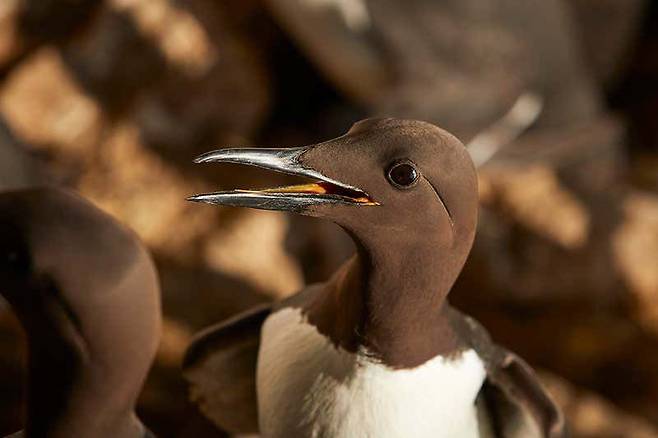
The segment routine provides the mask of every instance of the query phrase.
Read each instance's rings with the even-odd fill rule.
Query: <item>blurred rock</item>
[[[658,193],[658,153],[652,153],[648,151],[636,153],[632,161],[632,183],[636,186],[643,189]]]
[[[270,93],[269,74],[259,52],[246,42],[244,34],[233,27],[222,3],[205,0],[188,0],[169,4],[168,10],[159,21],[153,20],[150,30],[160,36],[160,46],[165,45],[164,52],[170,65],[159,88],[151,90],[137,106],[135,116],[140,124],[145,143],[169,159],[189,161],[192,157],[218,145],[240,145],[250,142],[261,127],[269,109]],[[181,46],[181,41],[196,41],[195,50],[187,50]],[[171,20],[180,22],[175,29],[179,34],[174,42],[171,35]],[[143,2],[151,7],[154,2]]]
[[[569,425],[570,435],[574,438],[654,438],[658,437],[658,428],[645,420],[622,411],[609,402],[593,393],[574,386],[557,376],[544,373],[541,376],[549,391],[555,398],[564,411]]]
[[[106,137],[98,150],[89,151],[89,158],[79,177],[78,187],[81,192],[97,203],[102,208],[125,222],[136,231],[150,248],[175,259],[190,258],[190,243],[209,230],[213,225],[214,213],[211,209],[199,209],[186,202],[185,198],[205,187],[200,181],[182,177],[175,169],[169,166],[156,154],[143,146],[140,140],[138,129],[133,123],[118,124]]]
[[[631,291],[639,321],[646,325],[647,329],[652,331],[658,335],[658,195],[633,191],[624,201],[622,208],[624,219],[614,234],[612,243],[617,267]]]
[[[247,309],[270,300],[266,292],[251,285],[247,280],[203,266],[202,262],[189,263],[173,260],[158,256],[156,261],[161,277],[163,296],[163,312],[184,332],[195,333],[201,329],[218,322]]]
[[[545,163],[525,166],[492,166],[482,172],[480,185],[484,194],[483,202],[489,205],[496,204],[496,208],[513,218],[520,225],[568,250],[574,250],[584,245],[590,232],[589,226],[591,219],[585,205],[573,194],[562,185],[556,173]]]
[[[51,48],[45,48],[36,52],[12,71],[0,90],[0,111],[17,137],[35,146],[47,148],[56,145],[72,156],[79,158],[83,156],[88,149],[98,141],[101,131],[103,117],[100,109],[93,100],[88,97],[80,87],[62,60],[57,51]]]
[[[4,76],[34,50],[38,48],[45,43],[61,43],[73,35],[92,19],[94,12],[102,1],[96,0],[71,0],[67,1],[47,0],[3,0],[0,4],[0,76]]]
[[[165,0],[111,0],[102,6],[97,17],[84,32],[63,46],[63,57],[82,88],[96,100],[110,118],[129,117],[139,123],[141,135],[145,143],[168,158],[189,160],[209,145],[220,143],[244,143],[261,125],[269,100],[269,89],[267,75],[258,55],[230,25],[221,3],[199,0],[172,2]]]
[[[20,12],[20,0],[7,0],[0,3],[0,66],[5,66],[8,61],[17,56],[22,44],[20,41],[20,32],[18,28],[18,16]]]
[[[174,4],[166,0],[112,0],[111,3],[116,10],[127,12],[140,32],[158,47],[159,51],[170,64],[192,76],[202,75],[213,64],[217,61],[217,55],[216,48],[197,18],[183,8],[181,3]]]
[[[282,298],[300,290],[303,284],[300,267],[292,257],[284,251],[284,246],[289,222],[284,214],[253,210],[246,210],[237,220],[220,227],[206,239],[206,261],[209,266],[243,279],[249,283],[276,298]]]
[[[619,78],[622,68],[626,67],[633,49],[632,44],[639,35],[642,20],[648,7],[649,1],[645,0],[567,0],[573,14],[578,36],[587,62],[587,69],[601,85],[608,86]]]
[[[96,9],[102,2],[98,0],[68,0],[64,2],[56,0],[21,0],[19,4],[20,10],[18,22],[21,35],[28,41],[45,42],[59,42],[72,35],[91,20]]]
[[[600,120],[557,131],[533,131],[506,148],[479,171],[482,208],[479,230],[471,256],[461,280],[465,287],[458,294],[474,294],[474,300],[486,289],[486,297],[527,303],[569,301],[586,301],[601,306],[617,304],[624,291],[611,257],[610,238],[621,216],[619,204],[624,194],[618,183],[622,172],[622,130],[618,122],[612,119]]]
[[[111,113],[118,114],[130,110],[140,124],[141,134],[148,145],[169,156],[189,159],[203,147],[222,142],[243,142],[252,135],[262,122],[269,98],[267,75],[256,53],[244,42],[244,38],[231,28],[221,3],[198,0],[187,0],[182,2],[131,0],[113,0],[104,9],[96,25],[88,31],[86,37],[66,46],[66,57],[86,88],[100,99]]]
[[[109,118],[116,118],[131,108],[135,100],[148,89],[156,86],[165,73],[166,61],[159,49],[149,38],[138,29],[137,25],[128,12],[114,8],[104,3],[94,21],[89,24],[85,31],[67,44],[62,46],[62,57],[79,86],[90,96],[94,98]]]

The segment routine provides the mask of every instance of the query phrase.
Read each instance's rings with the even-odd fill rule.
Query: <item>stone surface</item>
[[[52,48],[43,48],[35,53],[14,69],[3,84],[0,94],[0,110],[14,133],[26,142],[46,147],[55,146],[69,150],[70,154],[80,156],[97,141],[100,134],[102,119],[101,110],[95,101],[89,98],[66,66],[58,52]]]
[[[575,386],[554,375],[544,373],[540,376],[548,389],[565,412],[571,436],[581,438],[654,438],[658,436],[658,428],[648,422],[633,416],[621,410],[608,401],[591,392]]]
[[[573,15],[577,35],[587,62],[587,70],[601,83],[607,86],[619,78],[623,70],[627,65],[633,49],[633,43],[638,37],[640,33],[644,14],[648,7],[650,2],[646,0],[567,0]]]
[[[647,326],[648,330],[658,333],[658,196],[645,192],[632,192],[625,198],[622,208],[624,219],[611,238],[617,267],[632,294],[639,321]]]
[[[623,137],[621,125],[613,119],[600,120],[557,131],[534,131],[506,148],[479,171],[480,195],[482,205],[479,232],[464,276],[465,291],[487,289],[487,295],[524,302],[547,301],[589,301],[604,305],[615,305],[623,294],[620,280],[610,256],[610,237],[620,219],[618,204],[625,194],[619,183],[623,168],[621,154]]]

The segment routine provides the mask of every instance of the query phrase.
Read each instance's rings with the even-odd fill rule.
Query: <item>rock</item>
[[[43,48],[32,55],[11,72],[0,91],[0,110],[14,134],[21,140],[40,148],[49,148],[53,145],[64,149],[73,156],[80,157],[98,141],[103,121],[101,111],[97,104],[85,94],[56,50],[52,48]]]
[[[625,198],[622,206],[623,222],[617,227],[612,238],[613,254],[617,269],[621,274],[631,294],[638,320],[649,330],[658,335],[658,195],[647,192],[641,192],[633,191]]]
[[[587,70],[602,86],[609,86],[619,78],[631,55],[632,45],[639,33],[642,22],[650,2],[646,0],[567,0],[573,15],[577,36],[587,63]]]
[[[558,131],[534,131],[507,147],[479,171],[481,201],[482,205],[480,225],[473,250],[462,277],[465,284],[463,293],[481,296],[484,289],[487,297],[527,303],[585,300],[600,306],[616,304],[625,291],[610,257],[610,239],[621,215],[618,206],[624,195],[619,183],[623,168],[621,156],[622,128],[614,119],[601,119],[597,121]]]
[[[211,209],[194,208],[192,204],[185,202],[185,198],[198,191],[210,188],[197,179],[185,178],[178,172],[140,142],[139,129],[132,123],[124,123],[118,125],[109,132],[97,153],[90,153],[85,166],[78,178],[77,188],[86,196],[94,201],[103,209],[125,222],[134,229],[151,249],[174,259],[189,259],[192,242],[213,227],[215,212]]]
[[[135,116],[140,125],[144,141],[152,148],[171,160],[187,160],[217,145],[243,145],[250,142],[266,118],[270,97],[269,79],[264,67],[251,51],[229,35],[211,35],[214,41],[226,41],[214,49],[219,53],[216,59],[200,72],[190,75],[180,71],[172,71],[164,77],[161,87],[148,93],[135,109]],[[223,27],[220,20],[205,23],[205,29],[213,29],[214,34]]]
[[[18,19],[20,11],[20,0],[6,0],[0,4],[0,69],[7,68],[7,64],[16,58],[21,50],[22,44],[20,35]]]
[[[102,2],[95,0],[69,0],[64,2],[56,0],[24,0],[20,2],[18,18],[17,20],[22,37],[34,44],[49,42],[60,42],[73,35],[91,20],[95,11]]]
[[[590,215],[585,205],[559,181],[557,173],[547,164],[533,164],[526,166],[497,166],[484,170],[481,179],[486,204],[496,204],[496,209],[511,217],[523,227],[540,236],[568,250],[576,250],[585,244],[590,232]]]
[[[205,239],[206,246],[205,251],[206,265],[241,279],[276,298],[283,298],[300,290],[304,282],[298,262],[285,252],[284,247],[289,222],[285,215],[265,211],[247,210],[236,221],[225,223]]]
[[[146,89],[156,86],[165,73],[166,61],[159,49],[139,28],[129,13],[124,10],[113,7],[112,3],[104,3],[93,22],[76,38],[62,46],[62,57],[79,86],[85,91],[87,95],[91,96],[110,118],[116,118],[130,109],[136,100]]]
[[[140,34],[156,46],[169,64],[192,76],[202,75],[213,64],[217,61],[217,48],[214,41],[210,39],[208,33],[201,24],[202,19],[198,18],[188,10],[190,2],[183,2],[175,4],[165,0],[111,0],[111,4],[115,10],[128,16],[135,25]]]
[[[3,0],[0,4],[0,77],[5,75],[33,51],[47,43],[62,43],[72,36],[92,19],[95,11],[102,2],[97,0],[71,0],[67,1],[47,0]]]
[[[577,387],[554,375],[546,373],[541,373],[542,380],[565,413],[569,427],[570,435],[574,438],[653,438],[658,437],[658,427],[640,417],[635,416],[621,410],[608,401],[590,391]]]
[[[257,53],[244,40],[243,36],[232,28],[221,3],[198,0],[188,0],[174,3],[164,0],[113,0],[104,7],[96,23],[84,36],[73,41],[64,48],[64,56],[87,91],[94,95],[112,116],[127,115],[139,123],[141,136],[145,143],[168,158],[189,160],[203,148],[219,143],[244,143],[261,125],[269,100],[268,76]]]

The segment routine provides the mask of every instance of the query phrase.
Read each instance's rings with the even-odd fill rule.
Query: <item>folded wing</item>
[[[229,320],[210,327],[197,334],[187,351],[183,364],[183,375],[189,383],[191,400],[198,406],[202,413],[221,429],[231,433],[258,433],[258,418],[256,392],[256,367],[260,342],[260,332],[262,324],[271,311],[270,305],[262,305],[239,315]]]

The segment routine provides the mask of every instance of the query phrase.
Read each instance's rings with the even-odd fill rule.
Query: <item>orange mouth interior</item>
[[[348,198],[353,202],[366,205],[378,205],[380,204],[372,200],[363,193],[358,191],[342,187],[326,182],[319,182],[317,183],[312,183],[288,186],[261,190],[261,192],[270,193],[290,193],[305,194],[336,195]]]

